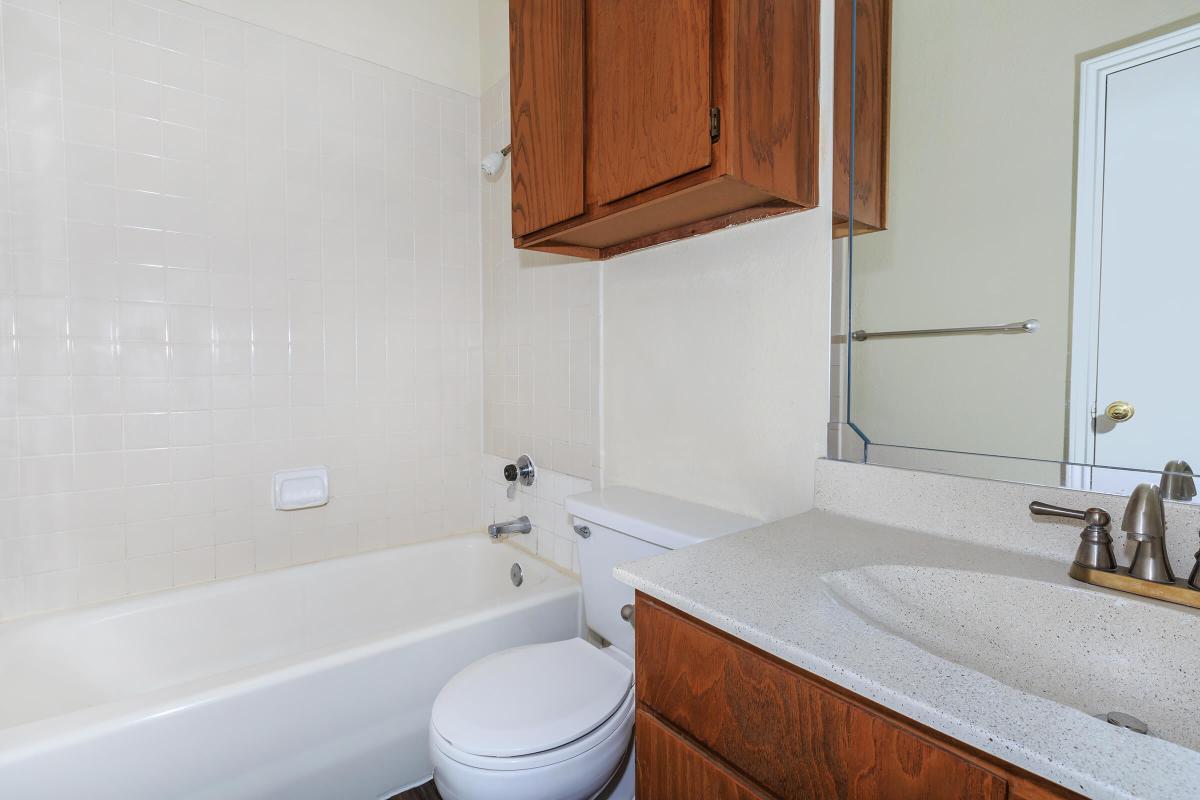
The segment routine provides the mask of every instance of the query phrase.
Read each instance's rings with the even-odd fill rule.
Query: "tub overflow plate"
[[[523,571],[519,562],[514,562],[510,569],[510,578],[514,586],[517,587],[521,586],[523,582]]]

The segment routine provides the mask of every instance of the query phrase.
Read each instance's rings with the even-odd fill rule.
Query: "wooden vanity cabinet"
[[[515,247],[602,258],[749,220],[816,207],[818,200],[819,158],[819,0],[510,0],[510,48],[512,227]]]
[[[675,800],[697,798],[808,800],[828,798],[940,800],[1044,800],[1079,796],[887,710],[639,593],[636,602],[636,687],[638,704],[636,735],[637,795],[640,800]]]

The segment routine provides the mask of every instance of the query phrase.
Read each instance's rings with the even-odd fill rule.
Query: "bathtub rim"
[[[163,606],[179,600],[182,594],[197,595],[202,593],[227,594],[244,583],[253,580],[281,581],[301,571],[324,571],[346,566],[360,560],[365,561],[417,548],[428,548],[452,542],[462,542],[474,548],[505,546],[518,555],[533,559],[551,573],[574,583],[580,583],[580,576],[543,557],[507,540],[481,540],[482,533],[456,533],[388,547],[341,555],[247,573],[137,593],[0,620],[0,631],[21,629],[61,617],[105,618],[123,616],[117,612],[119,607],[128,604]]]
[[[52,748],[73,745],[115,731],[137,720],[180,713],[360,660],[369,658],[412,642],[520,612],[534,606],[574,596],[580,609],[576,613],[581,618],[582,592],[578,578],[541,559],[505,542],[515,553],[533,558],[564,581],[497,605],[491,605],[439,622],[392,634],[368,635],[168,686],[0,729],[0,770],[11,763],[41,754]],[[460,535],[240,576],[123,598],[96,605],[58,611],[12,621],[3,625],[35,624],[57,616],[101,616],[107,606],[150,601],[154,606],[167,604],[181,593],[225,594],[241,582],[327,566],[431,544],[467,539],[470,535]],[[491,546],[492,542],[470,542],[474,545]]]

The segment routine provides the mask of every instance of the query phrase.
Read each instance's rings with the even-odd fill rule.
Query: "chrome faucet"
[[[1200,581],[1193,573],[1193,579],[1187,583],[1176,580],[1165,548],[1166,527],[1164,502],[1159,487],[1151,484],[1141,484],[1131,494],[1122,522],[1122,529],[1136,549],[1128,568],[1118,566],[1113,553],[1110,531],[1110,516],[1103,509],[1074,510],[1037,502],[1030,503],[1029,510],[1033,515],[1056,516],[1084,520],[1087,526],[1080,534],[1081,542],[1068,572],[1072,578],[1091,584],[1184,605],[1200,609]]]
[[[498,540],[504,536],[512,534],[529,534],[533,530],[529,516],[522,515],[514,520],[500,523],[493,523],[488,526],[488,531],[489,537],[493,540]]]

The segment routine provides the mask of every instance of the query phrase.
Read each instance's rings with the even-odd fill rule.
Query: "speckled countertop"
[[[1122,710],[1175,727],[1174,738],[1197,748],[1200,737],[1196,700],[1200,691],[1200,613],[1087,587],[1066,577],[1070,549],[1063,562],[817,511],[813,512],[616,568],[617,579],[785,660],[977,748],[1088,796],[1103,798],[1200,798],[1200,752],[1156,737],[1138,735],[1092,718],[1089,713]],[[1092,700],[1105,707],[1134,692],[1158,693],[1158,718],[1140,708],[1088,707]],[[945,597],[944,607],[922,616],[921,594]],[[938,620],[951,622],[951,644],[939,645]],[[1128,632],[1112,623],[1122,615],[1135,621]],[[989,629],[964,638],[958,633],[973,626]],[[1063,612],[1040,610],[1066,599]]]

